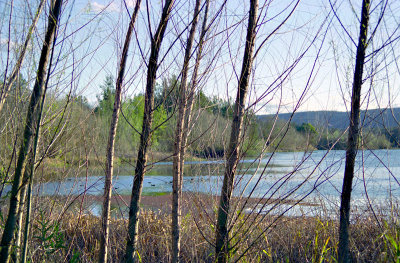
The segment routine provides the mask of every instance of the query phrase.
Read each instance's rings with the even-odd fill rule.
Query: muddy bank
[[[232,209],[239,210],[243,210],[247,213],[263,213],[279,214],[296,204],[296,212],[291,216],[295,216],[299,213],[298,209],[305,212],[300,215],[304,216],[309,209],[316,209],[320,207],[317,203],[301,202],[297,200],[264,199],[262,198],[242,198],[232,197]],[[189,213],[199,214],[204,213],[210,214],[217,210],[219,200],[219,196],[209,195],[198,193],[184,192],[182,195],[182,214],[185,215]],[[172,205],[172,193],[163,193],[155,195],[142,195],[140,205],[143,209],[150,210],[167,214],[171,213]],[[101,215],[101,209],[103,200],[102,196],[87,195],[73,198],[74,199],[65,200],[75,207],[85,207],[85,213],[90,213],[97,216]],[[115,214],[122,216],[127,215],[129,209],[130,195],[113,195],[111,201],[111,206]],[[316,216],[311,213],[310,216]]]

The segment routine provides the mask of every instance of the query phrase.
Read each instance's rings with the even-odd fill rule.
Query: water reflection
[[[268,155],[261,160],[243,160],[239,167],[235,182],[234,196],[269,198],[279,199],[286,198],[294,200],[303,199],[313,202],[323,202],[334,207],[338,207],[343,176],[345,151],[332,151],[328,154],[324,151],[316,151],[312,153],[276,153],[270,160]],[[400,150],[379,150],[377,151],[366,151],[358,154],[352,197],[353,203],[358,204],[364,203],[367,197],[373,202],[385,203],[389,198],[394,199],[400,196],[400,187],[397,179],[400,172]],[[209,160],[205,161],[186,162],[183,186],[183,191],[218,195],[222,184],[222,177],[225,163],[221,160]],[[35,193],[43,196],[92,195],[103,195],[104,174],[85,177],[84,176],[35,185]],[[143,183],[143,194],[146,195],[158,193],[171,192],[172,186],[172,162],[164,162],[151,165]],[[120,166],[117,170],[113,182],[113,192],[122,195],[130,195],[133,181],[133,168]]]

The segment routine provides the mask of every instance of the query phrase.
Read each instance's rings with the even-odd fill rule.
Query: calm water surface
[[[334,209],[338,207],[340,198],[345,162],[345,151],[315,151],[311,153],[298,152],[267,154],[258,160],[245,160],[241,162],[235,181],[234,196],[276,198],[303,199],[310,202],[321,203]],[[368,203],[386,205],[391,200],[397,200],[400,196],[400,150],[376,150],[372,151],[359,151],[356,162],[356,174],[354,179],[352,197],[353,207],[364,206]],[[217,194],[220,194],[225,161],[216,160],[213,161],[186,162],[183,186],[183,191]],[[63,196],[84,194],[89,195],[103,195],[104,175],[99,176],[87,176],[73,178],[36,185],[36,194],[48,196],[59,195]],[[171,192],[172,184],[172,162],[154,164],[143,182],[143,194],[149,194]],[[113,182],[113,192],[123,195],[130,195],[132,186],[134,168],[120,167],[116,172]],[[309,209],[304,206],[297,209]],[[284,205],[280,208],[285,210]]]

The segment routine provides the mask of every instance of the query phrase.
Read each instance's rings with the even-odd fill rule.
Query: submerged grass
[[[142,195],[147,196],[162,196],[167,195],[172,193],[170,192],[143,192]]]

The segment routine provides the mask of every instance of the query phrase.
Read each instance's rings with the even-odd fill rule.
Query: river
[[[234,196],[271,198],[280,199],[302,200],[318,204],[324,204],[324,208],[331,211],[338,209],[345,163],[345,151],[314,151],[312,152],[281,152],[273,154],[268,153],[258,159],[245,159],[240,164],[235,180]],[[375,207],[386,207],[390,204],[397,203],[400,193],[400,150],[358,151],[353,185],[352,200],[353,207],[367,207],[371,204]],[[183,186],[183,191],[211,194],[219,194],[222,183],[224,164],[224,160],[210,160],[207,161],[186,162]],[[35,189],[36,194],[47,196],[86,195],[103,195],[104,175],[94,175],[64,179],[66,180],[36,184]],[[172,163],[168,162],[154,164],[145,177],[143,185],[143,194],[155,194],[171,192],[172,184]],[[122,195],[129,195],[132,187],[134,169],[130,167],[119,167],[113,180],[113,192]],[[281,210],[287,209],[282,205]],[[294,214],[298,214],[294,209]]]

